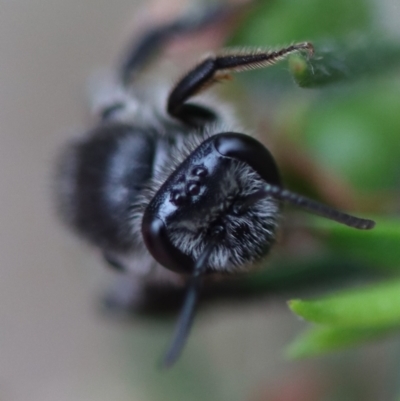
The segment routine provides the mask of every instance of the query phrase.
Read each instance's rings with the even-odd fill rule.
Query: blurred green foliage
[[[309,218],[304,224],[304,228],[320,239],[324,252],[322,258],[310,259],[308,268],[304,266],[304,260],[285,255],[290,268],[283,263],[280,275],[273,268],[272,273],[251,277],[246,284],[271,287],[279,281],[280,288],[291,288],[294,280],[301,284],[318,276],[318,271],[332,271],[332,264],[345,266],[350,278],[356,270],[361,278],[363,270],[378,272],[378,276],[364,288],[359,286],[308,301],[300,300],[291,301],[289,305],[293,312],[317,325],[295,340],[288,349],[288,356],[304,357],[357,345],[395,332],[400,325],[400,222],[398,214],[400,175],[400,83],[398,77],[400,66],[400,38],[389,38],[381,21],[377,20],[379,3],[365,0],[348,1],[344,0],[322,2],[318,0],[306,0],[298,2],[287,0],[259,1],[230,41],[230,45],[267,47],[303,41],[312,41],[316,48],[315,57],[310,59],[306,54],[293,55],[289,61],[289,68],[296,83],[300,86],[313,89],[297,90],[287,84],[287,65],[273,66],[271,71],[256,71],[238,79],[264,99],[273,98],[274,110],[269,127],[273,127],[271,135],[280,138],[309,157],[315,165],[332,174],[351,188],[357,201],[354,207],[370,211],[376,216],[377,227],[369,232],[359,231],[320,219]],[[295,188],[309,188],[309,183],[295,182]],[[311,193],[321,193],[321,188],[310,188]],[[281,91],[271,90],[281,83]],[[343,269],[337,268],[338,275],[343,275]],[[296,179],[307,181],[305,176]]]
[[[324,241],[328,245],[330,254],[340,255],[347,260],[361,262],[365,268],[369,267],[387,273],[400,274],[400,219],[396,217],[387,218],[375,217],[376,227],[370,232],[352,230],[328,221],[316,219],[312,222],[312,226],[320,236],[324,237]]]
[[[374,285],[339,292],[334,295],[325,296],[314,300],[305,301],[297,300],[293,300],[289,302],[289,306],[295,313],[304,318],[315,323],[339,327],[354,328],[377,328],[400,325],[400,280],[394,280]]]
[[[287,352],[290,357],[305,357],[356,345],[363,342],[381,337],[386,334],[398,333],[400,326],[400,281],[397,279],[392,281],[337,293],[333,295],[307,301],[295,300],[289,302],[289,307],[300,316],[319,325],[313,328],[292,343]]]
[[[285,354],[290,358],[301,358],[315,356],[329,352],[337,351],[349,347],[356,346],[368,341],[379,339],[391,332],[392,328],[388,327],[380,328],[347,328],[331,326],[317,326],[310,329],[297,338],[287,349]]]
[[[304,141],[307,148],[313,156],[317,160],[341,175],[357,189],[362,190],[395,190],[400,178],[400,167],[398,160],[400,153],[400,142],[398,138],[400,130],[400,120],[398,114],[400,83],[395,81],[393,76],[393,80],[380,80],[359,86],[350,91],[343,88],[343,92],[314,104],[307,119],[306,126],[299,140]]]
[[[370,29],[374,23],[371,9],[368,2],[363,0],[355,0],[351,2],[344,0],[331,1],[309,0],[294,2],[290,0],[263,0],[256,3],[245,23],[237,31],[232,39],[234,45],[253,46],[277,46],[297,41],[310,41],[321,38],[344,37],[353,32]]]

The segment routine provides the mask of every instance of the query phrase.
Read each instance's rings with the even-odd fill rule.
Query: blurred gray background
[[[85,86],[88,78],[98,67],[109,66],[119,52],[129,22],[138,6],[137,0],[67,0],[0,0],[0,308],[0,400],[20,400],[41,401],[186,399],[172,384],[178,381],[183,388],[193,392],[193,399],[252,399],[251,393],[264,384],[273,384],[281,374],[289,375],[305,368],[317,369],[318,362],[303,363],[301,368],[294,363],[284,362],[281,349],[294,335],[301,324],[287,311],[284,300],[260,302],[235,309],[221,305],[201,313],[182,362],[173,372],[160,373],[155,366],[170,337],[172,327],[170,322],[142,319],[125,322],[104,318],[98,311],[98,302],[110,274],[104,268],[95,252],[77,240],[61,226],[54,215],[51,199],[52,167],[58,148],[70,137],[85,127]],[[387,1],[388,25],[397,30],[398,1]],[[379,346],[371,346],[369,350],[379,363]],[[208,388],[204,389],[200,378],[205,376]],[[373,378],[379,381],[379,374]]]
[[[36,0],[28,1],[13,1],[1,0],[0,5],[0,184],[0,400],[139,400],[150,399],[147,388],[158,383],[144,382],[141,371],[145,367],[157,376],[156,364],[171,334],[171,327],[161,326],[162,331],[152,329],[155,324],[141,321],[123,324],[102,317],[98,312],[98,301],[107,280],[107,273],[94,251],[82,244],[61,226],[54,215],[52,201],[52,168],[59,146],[83,128],[86,114],[85,91],[88,77],[99,67],[110,66],[121,49],[121,38],[139,4],[133,0],[105,1],[101,0],[69,1]],[[223,335],[223,322],[209,318],[196,336],[215,338],[214,348]],[[234,333],[241,326],[232,312],[226,311],[226,323]],[[258,320],[257,310],[248,319]],[[130,338],[139,344],[130,346]],[[269,316],[268,327],[274,321]],[[288,315],[288,324],[294,323]],[[143,348],[145,341],[152,343]]]
[[[130,392],[120,376],[125,364],[118,356],[120,331],[94,314],[97,286],[92,284],[95,277],[90,271],[91,266],[101,269],[95,257],[91,258],[89,250],[80,246],[59,225],[52,212],[51,195],[51,170],[58,147],[82,125],[84,113],[84,85],[94,67],[108,63],[115,51],[115,43],[127,16],[135,10],[135,2],[129,1],[72,1],[53,1],[49,0],[17,1],[1,0],[0,8],[0,227],[0,400],[52,400],[129,399]]]

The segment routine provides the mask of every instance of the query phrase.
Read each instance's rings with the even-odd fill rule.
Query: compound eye
[[[214,135],[212,138],[215,148],[222,156],[242,162],[246,163],[248,165],[255,171],[268,183],[278,186],[280,186],[281,182],[278,169],[273,157],[263,144],[248,135],[230,132]]]
[[[168,236],[165,224],[159,217],[155,216],[150,212],[146,211],[143,218],[142,225],[142,233],[145,244],[147,248],[157,262],[169,269],[179,273],[190,273],[193,269],[193,260],[184,254],[172,244]]]

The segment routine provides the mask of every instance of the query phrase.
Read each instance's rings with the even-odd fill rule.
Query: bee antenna
[[[375,226],[375,222],[371,220],[359,218],[342,212],[323,204],[274,185],[267,184],[263,188],[248,196],[244,201],[243,206],[249,206],[266,197],[272,197],[279,200],[287,202],[300,207],[310,212],[351,227],[358,229],[367,230],[371,229]]]
[[[207,268],[209,258],[216,244],[213,240],[204,249],[194,266],[192,275],[189,281],[185,300],[177,322],[173,338],[162,362],[162,367],[167,368],[171,367],[178,359],[187,340],[191,328],[193,323],[194,314],[202,282],[202,278]]]

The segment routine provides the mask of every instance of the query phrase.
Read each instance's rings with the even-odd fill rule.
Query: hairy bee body
[[[267,256],[275,240],[280,218],[281,201],[286,201],[312,212],[358,229],[370,229],[375,225],[373,221],[354,217],[282,188],[279,171],[273,157],[263,144],[247,134],[238,126],[235,116],[223,101],[204,97],[202,92],[216,83],[229,77],[231,73],[269,66],[295,52],[306,52],[311,57],[315,49],[310,42],[297,43],[275,51],[258,49],[225,51],[218,55],[210,55],[184,75],[171,90],[157,84],[153,87],[140,85],[138,74],[151,54],[176,35],[196,31],[225,17],[229,12],[221,5],[193,18],[184,18],[150,30],[129,50],[115,82],[107,85],[94,99],[94,109],[97,122],[87,133],[69,144],[62,154],[57,171],[57,196],[60,213],[65,221],[100,250],[108,264],[127,273],[124,283],[129,283],[124,293],[118,288],[116,302],[129,308],[142,301],[140,297],[147,285],[171,283],[177,285],[189,284],[173,342],[165,360],[165,365],[171,365],[179,356],[191,326],[196,302],[203,277],[229,273],[246,272]]]
[[[64,150],[58,166],[58,203],[61,216],[78,233],[102,250],[107,260],[143,280],[143,284],[161,279],[179,283],[183,282],[176,274],[168,271],[153,259],[142,240],[141,225],[144,211],[159,189],[182,162],[203,142],[217,133],[238,130],[238,126],[231,108],[214,97],[203,96],[195,100],[212,111],[215,117],[211,122],[198,127],[192,127],[174,120],[161,108],[157,108],[163,96],[165,105],[167,94],[163,91],[149,91],[150,94],[157,93],[158,97],[152,100],[150,95],[135,99],[133,94],[125,98],[130,100],[129,114],[127,103],[122,101],[123,97],[114,96],[122,90],[118,88],[108,96],[109,101],[103,102],[96,112],[101,116],[101,121],[84,135],[68,144]],[[218,272],[230,272],[247,269],[251,265],[248,261],[256,260],[265,253],[265,246],[271,247],[274,239],[274,229],[278,220],[278,203],[273,200],[265,200],[260,209],[261,219],[251,221],[254,216],[231,216],[229,224],[245,231],[238,242],[233,236],[230,243],[216,252],[210,263]],[[243,197],[257,189],[257,182],[261,182],[250,168],[243,163],[235,163],[227,169],[224,179],[215,190],[221,196],[221,202],[214,205],[214,210],[204,210],[197,215],[191,212],[190,220],[176,224],[171,233],[172,241],[184,248],[184,253],[198,257],[203,248],[200,234],[220,212],[229,207],[229,199],[237,197],[240,191]],[[258,250],[253,250],[251,237],[254,233],[254,221],[265,221],[272,218],[269,223],[270,239]],[[233,254],[234,263],[228,263],[229,254]],[[145,119],[146,114],[152,115],[151,119]]]

